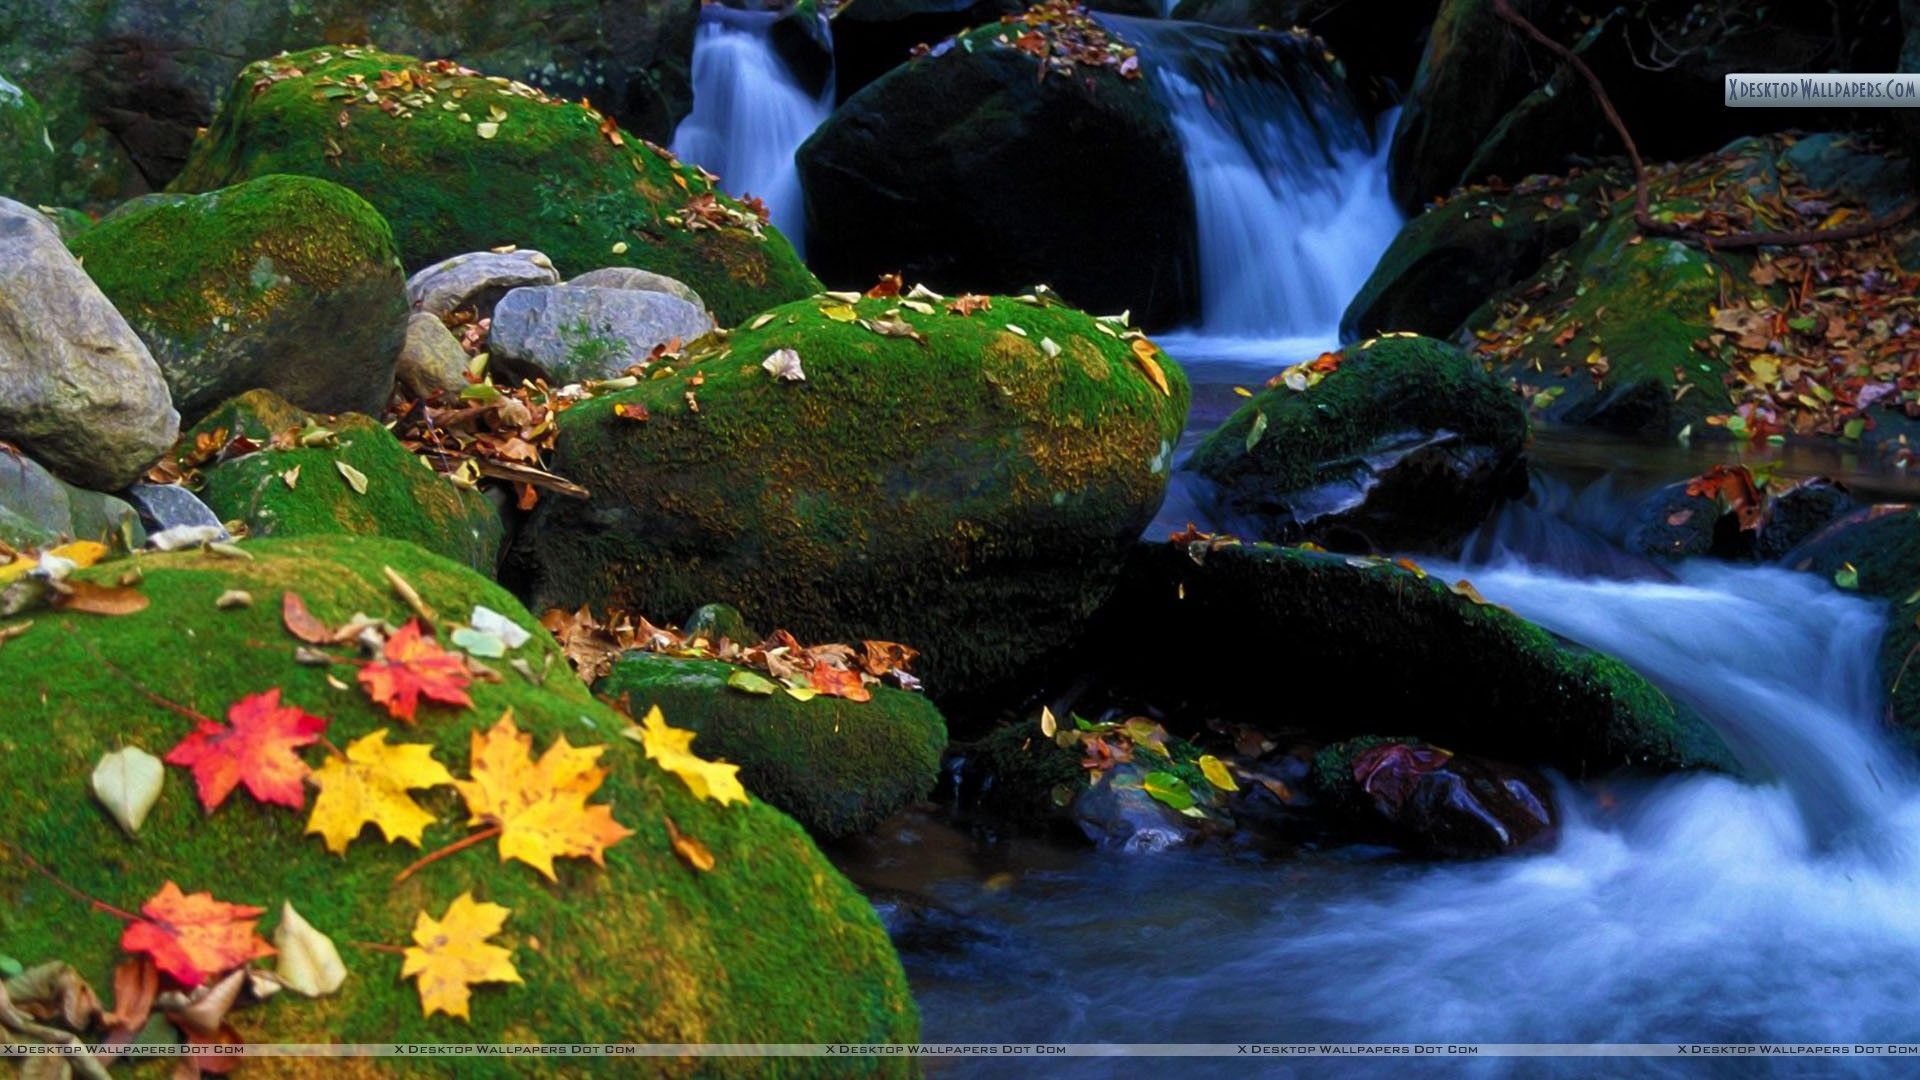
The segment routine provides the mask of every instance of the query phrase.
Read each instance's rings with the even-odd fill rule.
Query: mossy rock
[[[1170,115],[1150,90],[1151,71],[1129,81],[1109,68],[1080,66],[1070,75],[1047,73],[1040,60],[1008,44],[1021,30],[993,23],[962,34],[943,55],[907,60],[847,100],[795,153],[804,193],[810,262],[829,282],[861,286],[895,270],[947,291],[1020,291],[1042,281],[1088,311],[1131,311],[1148,326],[1173,325],[1198,314],[1197,224],[1182,151]]]
[[[0,195],[31,205],[55,198],[54,170],[55,150],[47,132],[40,104],[22,89],[0,75]]]
[[[702,802],[619,734],[629,721],[591,698],[526,611],[499,587],[462,567],[395,540],[315,538],[247,543],[252,561],[199,552],[141,557],[148,610],[117,618],[37,611],[33,628],[0,651],[0,684],[8,688],[0,745],[13,812],[0,833],[0,942],[22,963],[66,960],[104,991],[120,952],[121,923],[91,910],[19,857],[26,853],[83,893],[132,909],[167,881],[276,912],[284,899],[340,945],[351,974],[339,995],[312,1001],[285,994],[229,1017],[249,1042],[911,1042],[918,1021],[900,965],[872,910],[793,822],[766,805]],[[188,774],[175,768],[137,840],[127,839],[92,795],[85,779],[102,753],[132,744],[162,755],[194,726],[147,694],[217,717],[242,696],[278,687],[284,700],[330,720],[326,736],[336,747],[383,728],[398,742],[431,744],[436,760],[464,774],[471,736],[509,711],[541,752],[558,740],[603,747],[607,778],[597,795],[634,834],[607,849],[604,870],[580,859],[559,859],[555,883],[524,864],[502,862],[492,844],[461,850],[395,886],[393,876],[421,853],[366,832],[340,858],[304,832],[307,815],[254,802],[240,792],[211,815],[200,809]],[[410,728],[373,706],[359,688],[334,689],[327,669],[298,665],[279,614],[282,591],[296,590],[322,621],[344,621],[357,611],[399,622],[410,614],[382,575],[391,566],[442,612],[463,614],[482,603],[535,633],[516,654],[551,672],[539,688],[517,674],[470,686],[473,709],[426,706]],[[512,910],[502,937],[525,984],[478,987],[469,1024],[443,1015],[423,1019],[413,983],[400,980],[400,958],[350,945],[355,942],[407,943],[418,912],[439,913],[466,891]],[[434,817],[423,847],[434,851],[470,833],[455,791],[441,786],[417,796]],[[748,1058],[678,1062],[674,1075],[785,1074],[802,1068]],[[462,1076],[571,1075],[573,1068],[544,1058],[465,1062]],[[715,869],[698,874],[673,855],[664,821],[712,849]],[[337,1064],[256,1062],[265,1076],[333,1076]],[[81,573],[84,580],[115,582],[130,564],[116,561]],[[235,588],[253,595],[253,606],[220,611],[215,598]],[[907,1073],[905,1061],[868,1064],[870,1070]]]
[[[1828,527],[1785,558],[1787,567],[1811,572],[1829,581],[1847,580],[1841,571],[1852,566],[1854,587],[1861,595],[1880,599],[1888,603],[1887,631],[1881,639],[1877,666],[1886,692],[1884,714],[1889,724],[1906,732],[1910,741],[1920,746],[1920,665],[1913,661],[1920,648],[1920,604],[1913,599],[1920,594],[1920,510],[1908,505],[1886,504],[1854,513]]]
[[[933,790],[946,740],[946,725],[938,710],[922,696],[886,687],[874,687],[869,703],[822,696],[802,702],[781,691],[760,696],[728,688],[728,679],[744,668],[723,662],[629,652],[593,689],[607,698],[628,695],[635,714],[657,704],[675,726],[699,732],[692,749],[701,756],[740,764],[740,780],[752,793],[795,818],[817,836],[835,838],[863,833]]]
[[[223,521],[243,521],[253,537],[296,537],[337,535],[405,540],[491,576],[498,561],[504,528],[498,511],[481,492],[457,487],[408,450],[379,422],[356,413],[335,417],[312,417],[266,391],[254,391],[220,406],[181,442],[190,449],[198,437],[225,430],[227,439],[244,436],[262,444],[264,449],[203,468],[202,498]],[[271,440],[311,425],[325,426],[337,435],[337,444],[274,449]],[[365,477],[366,492],[355,491],[341,464]]]
[[[203,191],[271,173],[297,173],[331,179],[359,193],[390,221],[406,266],[413,271],[458,254],[510,244],[541,250],[570,277],[604,266],[632,265],[674,277],[694,287],[724,324],[819,287],[784,237],[769,227],[761,235],[734,225],[708,229],[684,213],[692,199],[712,193],[723,207],[740,209],[690,165],[680,163],[658,147],[602,126],[599,114],[577,103],[562,102],[485,77],[431,70],[415,57],[338,46],[295,53],[250,65],[239,74],[207,133],[199,140],[172,190]],[[414,79],[416,107],[391,106],[403,115],[390,115],[344,85],[355,76],[375,85],[383,76]],[[402,90],[383,91],[389,103],[406,98]]]
[[[591,490],[591,500],[545,500],[524,535],[536,606],[611,605],[664,620],[710,600],[732,604],[755,626],[784,628],[811,641],[891,640],[921,649],[916,669],[934,695],[986,690],[1043,667],[1051,653],[1073,639],[1110,590],[1127,551],[1158,510],[1190,397],[1184,375],[1170,357],[1155,353],[1169,390],[1156,388],[1128,345],[1080,312],[997,297],[988,312],[921,315],[892,301],[860,300],[852,314],[873,321],[892,311],[926,341],[878,334],[844,318],[838,301],[814,299],[777,307],[733,335],[724,352],[689,359],[674,375],[578,405],[561,414],[553,469]],[[761,362],[780,349],[797,351],[804,381],[778,380]],[[615,414],[638,406],[652,417],[643,423]]]
[[[1570,644],[1501,607],[1474,601],[1433,577],[1389,562],[1259,544],[1214,546],[1200,543],[1141,544],[1123,591],[1108,612],[1119,638],[1104,653],[1131,656],[1124,642],[1142,626],[1206,628],[1181,655],[1166,664],[1113,663],[1115,685],[1176,715],[1217,715],[1270,730],[1306,731],[1334,739],[1417,726],[1425,737],[1454,750],[1501,760],[1547,765],[1579,777],[1626,767],[1657,771],[1693,768],[1736,770],[1734,755],[1704,720],[1615,658]],[[1276,689],[1297,676],[1326,689],[1327,708],[1275,703]]]
[[[1232,829],[1228,793],[1213,786],[1199,765],[1204,750],[1187,739],[1171,735],[1165,738],[1166,757],[1135,746],[1132,760],[1101,771],[1082,766],[1086,754],[1079,745],[1062,746],[1058,737],[1046,737],[1037,720],[1024,720],[998,728],[963,751],[959,800],[964,811],[1028,829],[1045,829],[1065,835],[1074,832],[1097,843],[1139,845],[1138,833],[1155,834],[1178,843]],[[1184,816],[1143,791],[1144,777],[1153,772],[1168,774],[1183,786],[1200,812]],[[1062,732],[1074,727],[1070,719],[1061,723]]]
[[[1301,391],[1283,383],[1249,400],[1199,444],[1189,466],[1214,484],[1219,520],[1247,524],[1261,538],[1323,540],[1332,532],[1358,531],[1379,547],[1398,550],[1449,545],[1477,526],[1511,482],[1528,427],[1520,400],[1456,347],[1433,339],[1398,334],[1349,346],[1339,354],[1338,367]]]
[[[107,218],[68,243],[98,285],[132,325],[158,361],[183,422],[191,423],[233,395],[265,387],[303,407],[325,412],[380,412],[388,398],[409,312],[402,271],[391,231],[378,212],[355,193],[328,181],[304,176],[266,176],[201,196],[155,199]]]

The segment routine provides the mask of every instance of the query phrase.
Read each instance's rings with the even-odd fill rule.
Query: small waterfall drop
[[[1153,91],[1169,108],[1184,151],[1198,219],[1202,315],[1197,331],[1205,338],[1333,340],[1343,311],[1400,227],[1401,217],[1387,194],[1385,152],[1394,114],[1383,116],[1376,132],[1370,132],[1360,112],[1316,45],[1287,35],[1243,33],[1184,23],[1102,16],[1122,38],[1136,45]]]
[[[723,188],[737,196],[754,195],[766,202],[773,224],[799,249],[804,237],[804,216],[794,152],[831,112],[833,95],[831,84],[816,97],[805,90],[772,46],[772,29],[778,13],[737,10],[710,3],[702,8],[693,61],[694,107],[675,132],[671,148],[678,157],[699,164],[720,177]]]

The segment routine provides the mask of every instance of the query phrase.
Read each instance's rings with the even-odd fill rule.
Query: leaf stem
[[[106,658],[92,641],[82,638],[81,643],[101,665],[118,676],[151,702],[199,723],[214,724],[214,720],[186,706],[170,700],[153,691]]]
[[[393,881],[394,886],[401,884],[419,870],[434,862],[463,850],[502,835],[503,825],[496,824],[471,834],[442,848],[423,856],[397,874]]]
[[[62,879],[18,845],[10,841],[0,840],[0,844],[10,848],[24,862],[68,894],[96,909],[127,922],[141,922],[141,917],[93,897]]]

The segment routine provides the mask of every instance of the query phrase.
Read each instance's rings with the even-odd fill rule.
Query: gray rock
[[[537,250],[520,250],[509,253],[476,252],[455,256],[421,269],[407,281],[407,295],[414,311],[442,317],[465,307],[474,307],[476,318],[488,318],[501,297],[514,288],[560,284],[560,276],[547,256]]]
[[[501,300],[494,313],[489,345],[495,364],[511,376],[524,366],[558,384],[615,377],[631,365],[646,358],[656,346],[678,340],[688,343],[712,329],[712,318],[691,303],[665,293],[572,285],[515,289]]]
[[[50,219],[21,204],[0,197],[0,438],[15,444],[60,477],[81,486],[111,490],[132,482],[170,447],[178,432],[179,420],[160,370],[143,342],[68,251]]]
[[[438,391],[454,395],[470,384],[465,377],[469,358],[457,339],[436,315],[416,311],[409,320],[395,372],[397,384],[411,397],[429,397]]]
[[[612,288],[665,293],[687,301],[705,311],[707,306],[703,298],[690,286],[672,277],[633,267],[611,266],[590,271],[567,282],[569,286]]]
[[[213,511],[193,493],[182,486],[137,483],[130,486],[124,494],[147,528],[156,533],[179,527],[211,527],[219,531],[219,539],[228,539],[224,525]]]
[[[65,483],[24,455],[0,453],[0,540],[14,547],[43,547],[74,539],[109,541],[118,537],[131,548],[143,542],[145,534],[135,510],[122,500],[103,493],[76,488]]]

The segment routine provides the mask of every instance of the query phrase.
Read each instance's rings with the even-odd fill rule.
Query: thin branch
[[[471,834],[449,845],[423,856],[402,870],[393,880],[393,885],[399,885],[425,866],[463,850],[499,836],[503,833],[503,825],[495,825]]]

